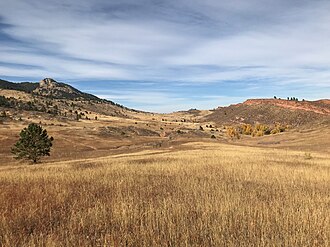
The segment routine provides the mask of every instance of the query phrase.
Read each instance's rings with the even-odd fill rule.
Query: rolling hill
[[[139,112],[143,117],[143,112],[127,108],[108,100],[98,98],[98,97],[81,91],[65,83],[58,82],[50,78],[45,78],[38,83],[30,82],[15,83],[3,80],[0,80],[0,106],[19,110],[34,111],[41,112],[75,120],[82,118],[89,118],[98,114],[115,117],[135,118],[135,113]],[[322,100],[312,101],[302,100],[304,101],[276,99],[249,99],[242,103],[228,106],[229,107],[219,107],[214,110],[210,110],[202,111],[194,109],[162,115],[164,118],[168,117],[175,118],[179,121],[199,123],[212,123],[217,126],[234,125],[245,123],[250,124],[254,124],[258,123],[271,125],[277,123],[294,126],[314,125],[323,123],[330,124],[330,100],[326,99]],[[146,115],[158,115],[155,113],[146,113]]]
[[[90,113],[101,114],[112,116],[126,116],[125,112],[137,112],[133,109],[130,109],[109,100],[101,99],[94,95],[79,91],[79,90],[65,83],[55,81],[54,79],[49,78],[45,78],[38,83],[32,82],[15,83],[3,80],[0,80],[0,107],[7,107],[16,110],[20,110],[42,112],[63,117],[67,117],[75,119],[83,116],[86,117],[85,113],[90,112]]]
[[[227,106],[229,107],[219,107],[204,117],[204,121],[212,121],[218,124],[238,124],[242,123],[255,124],[257,123],[268,124],[280,123],[294,126],[298,126],[310,124],[325,123],[330,123],[330,100],[304,101],[295,101],[276,99],[249,99],[243,103]]]

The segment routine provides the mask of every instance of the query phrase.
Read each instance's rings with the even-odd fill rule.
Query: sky
[[[269,98],[275,96],[283,98],[290,96],[312,100],[330,97],[330,0],[234,0],[228,1],[210,0],[0,0],[0,78],[12,81],[39,81],[48,76],[58,81],[67,83],[79,89],[113,101],[135,109],[158,112],[169,112],[194,108],[201,109],[212,109],[217,107],[241,102],[249,98]]]

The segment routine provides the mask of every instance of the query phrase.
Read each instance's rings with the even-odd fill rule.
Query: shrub
[[[312,157],[311,153],[307,153],[306,151],[305,155],[305,159],[310,160],[308,159],[312,159]]]
[[[2,96],[0,96],[0,106],[9,107],[10,106],[10,102],[9,101],[6,97]]]
[[[247,135],[251,135],[253,131],[253,129],[252,125],[248,124],[243,124],[241,127],[242,134]]]
[[[280,133],[280,130],[277,128],[273,128],[275,129],[272,129],[270,133],[272,134],[276,134]]]
[[[231,127],[227,127],[227,135],[232,139],[236,138],[239,139],[240,139],[240,135],[238,130],[237,129],[237,128],[230,126]]]
[[[264,135],[264,132],[261,130],[254,130],[254,132],[252,134],[253,137],[258,136],[259,137]]]
[[[266,134],[270,134],[270,130],[268,126],[266,125],[261,124],[257,124],[257,126],[256,124],[252,133],[252,136],[262,136]]]
[[[285,131],[286,127],[282,125],[279,123],[275,123],[275,125],[274,129],[271,130],[270,134],[277,134]]]

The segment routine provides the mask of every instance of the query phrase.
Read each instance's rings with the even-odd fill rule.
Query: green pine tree
[[[20,134],[20,138],[14,146],[13,145],[12,152],[15,156],[16,155],[15,159],[27,159],[33,161],[35,164],[39,160],[41,156],[50,156],[50,150],[52,146],[53,137],[48,137],[47,130],[43,129],[40,125],[34,123],[30,123],[28,127],[23,129]]]

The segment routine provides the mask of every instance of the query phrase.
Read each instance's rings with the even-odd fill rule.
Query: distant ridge
[[[254,124],[259,123],[268,124],[281,123],[295,126],[325,122],[330,123],[330,100],[325,99],[314,101],[300,101],[277,99],[249,99],[242,103],[231,105],[227,107],[218,107],[210,114],[203,118],[207,121],[212,121],[221,124],[238,124],[243,123]]]
[[[34,90],[39,86],[39,83],[27,82],[15,83],[0,79],[0,89],[16,90],[25,92],[30,93]]]
[[[249,99],[244,102],[241,104],[250,105],[260,105],[267,104],[277,106],[284,108],[295,110],[301,110],[314,112],[319,114],[323,114],[327,115],[330,114],[330,100],[324,99],[325,100],[309,101],[296,101],[292,100],[276,99]]]
[[[93,95],[86,93],[84,93],[67,84],[55,81],[54,79],[50,78],[46,78],[42,80],[39,83],[38,87],[33,90],[33,93],[39,95],[43,96],[56,98],[61,99],[75,99],[94,100],[101,100],[101,99]]]
[[[59,100],[68,103],[74,101],[74,105],[80,102],[82,108],[84,106],[91,109],[90,105],[97,105],[99,106],[92,109],[103,114],[118,115],[123,115],[122,110],[127,110],[133,112],[142,112],[142,111],[131,109],[107,99],[102,99],[94,95],[87,93],[81,91],[67,84],[62,82],[58,82],[51,78],[45,78],[37,82],[12,82],[5,80],[0,79],[0,90],[11,90],[15,93],[14,91],[23,92],[27,94],[31,97],[36,96],[43,99],[43,101],[48,100]],[[11,106],[21,109],[44,109],[44,106],[40,105],[36,105],[35,107],[26,107],[26,104],[32,104],[31,100],[25,103],[20,101],[20,99],[12,99]]]
[[[61,99],[70,99],[70,100],[74,99],[87,100],[106,101],[101,99],[94,95],[82,92],[75,88],[65,83],[59,82],[51,78],[46,78],[38,82],[25,82],[15,83],[0,79],[0,89],[15,90],[42,96],[47,97]]]

